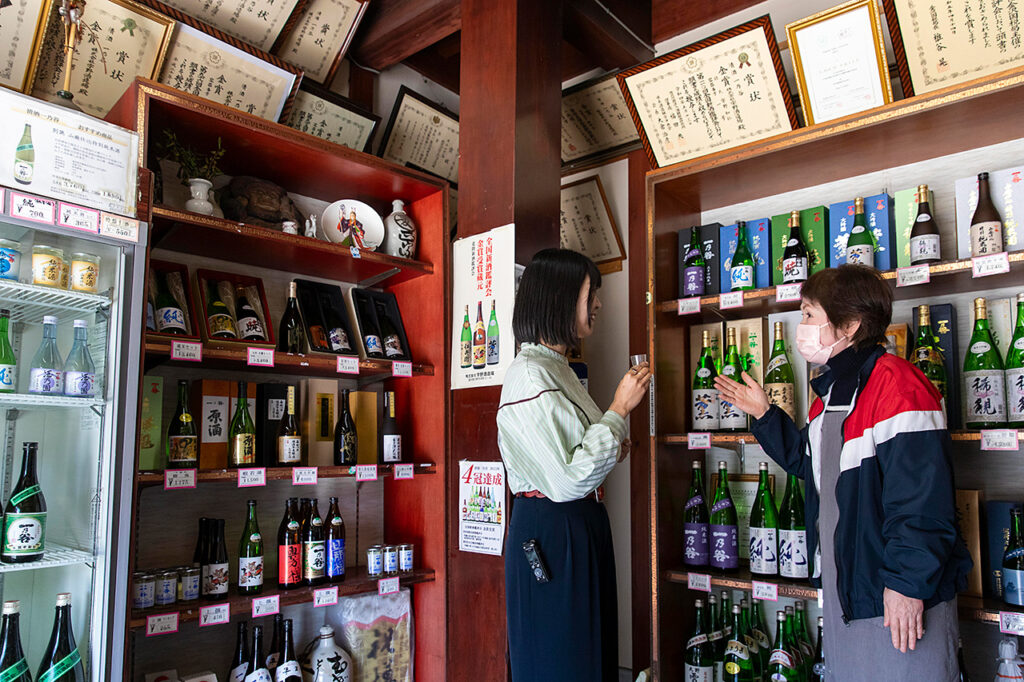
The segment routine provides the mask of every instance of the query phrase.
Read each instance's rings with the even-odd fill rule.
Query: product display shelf
[[[196,475],[196,484],[207,483],[213,484],[232,483],[238,483],[238,469],[199,470]],[[356,477],[356,466],[322,466],[317,468],[317,479]],[[164,485],[164,471],[141,471],[136,474],[136,482],[139,487],[146,487]],[[292,480],[292,467],[266,467],[266,481],[283,481]],[[415,476],[430,474],[436,474],[436,465],[428,462],[412,463]],[[394,475],[394,465],[378,465],[377,474],[379,478],[390,477]]]
[[[18,409],[31,407],[40,409],[55,408],[75,408],[90,407],[96,409],[102,409],[106,403],[103,398],[87,398],[66,396],[23,393],[0,393],[0,409]]]
[[[757,442],[752,433],[748,432],[736,433],[710,433],[711,445],[715,446],[745,444],[756,444]],[[969,442],[979,442],[982,438],[982,432],[975,430],[955,430],[950,433],[952,441]],[[661,442],[668,445],[676,445],[689,446],[688,434],[668,434],[661,437]],[[1008,429],[1016,432],[1018,442],[1024,441],[1024,430],[1018,429]]]
[[[1016,615],[1024,615],[1024,607],[1008,604],[1001,599],[989,598],[981,598],[973,596],[959,595],[957,599],[959,614],[961,619],[970,620],[1000,626],[1000,613],[1012,613]]]
[[[12,280],[0,279],[0,306],[10,310],[12,322],[41,323],[44,315],[55,315],[62,319],[64,313],[88,314],[109,308],[111,303],[109,296],[101,294],[93,294],[19,282]]]
[[[226,598],[218,600],[197,600],[156,606],[146,609],[132,609],[128,625],[129,630],[145,629],[150,616],[173,613],[178,613],[178,624],[200,620],[202,608],[228,602],[231,616],[251,617],[253,612],[253,601],[279,595],[279,607],[303,604],[313,604],[316,590],[332,587],[338,587],[338,597],[377,592],[380,578],[398,577],[401,586],[435,581],[435,571],[431,569],[419,569],[391,576],[369,577],[364,567],[348,569],[346,580],[338,584],[281,589],[276,585],[265,585],[262,593],[254,596],[237,594],[233,586]]]
[[[34,570],[80,564],[92,565],[94,558],[92,553],[88,551],[69,547],[47,540],[42,558],[38,561],[23,563],[0,563],[0,573],[5,573]]]
[[[667,570],[663,574],[664,580],[674,583],[688,584],[690,574],[710,575],[710,584],[712,588],[752,591],[754,581],[776,585],[779,597],[787,597],[800,599],[817,600],[818,590],[807,582],[785,579],[778,576],[756,576],[751,573],[748,565],[742,565],[740,569],[733,573],[715,573],[708,567],[698,567]]]

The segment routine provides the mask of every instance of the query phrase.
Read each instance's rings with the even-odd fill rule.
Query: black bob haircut
[[[576,307],[580,290],[588,275],[590,280],[589,286],[588,305],[592,304],[596,291],[601,285],[601,275],[597,267],[587,256],[571,250],[551,248],[539,251],[526,268],[522,276],[515,301],[513,319],[513,330],[517,345],[524,343],[545,343],[551,345],[564,345],[569,349],[577,349],[580,341],[576,328]]]

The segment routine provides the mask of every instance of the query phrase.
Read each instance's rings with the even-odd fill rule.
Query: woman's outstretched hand
[[[644,362],[628,370],[617,387],[613,401],[609,409],[617,413],[624,418],[647,396],[651,378],[651,374],[648,362]]]
[[[924,636],[923,621],[923,600],[907,597],[886,587],[883,594],[884,612],[884,626],[890,628],[893,646],[905,654],[908,649],[915,650],[917,641]]]
[[[761,386],[747,372],[741,372],[745,385],[722,375],[715,378],[715,385],[719,392],[721,398],[746,413],[758,419],[764,416],[770,407],[770,403],[767,395]]]

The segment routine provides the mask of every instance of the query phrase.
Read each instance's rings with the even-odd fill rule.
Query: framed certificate
[[[346,98],[304,80],[296,94],[286,125],[328,141],[367,153],[372,141],[372,137],[380,120],[378,116],[361,108]]]
[[[46,0],[6,0],[0,3],[0,43],[8,48],[0,59],[0,86],[28,94],[32,87],[39,53],[38,45],[43,33],[46,15],[44,10],[47,6]]]
[[[305,0],[218,0],[214,2],[207,0],[142,0],[149,6],[201,30],[208,26],[265,52],[270,51],[280,35],[290,29],[298,18],[298,14]]]
[[[303,70],[305,78],[326,85],[331,83],[369,4],[369,0],[308,0],[298,17],[294,27],[280,42],[273,52],[279,57]]]
[[[976,0],[947,0],[940,4],[932,0],[882,0],[905,96],[921,94],[1013,68],[1024,62],[1024,43],[1020,18],[1021,10],[1016,2],[980,2]]]
[[[403,85],[400,89],[378,153],[384,159],[422,170],[456,184],[458,180],[459,127],[457,116],[420,95]]]
[[[662,167],[756,141],[794,129],[798,124],[770,18],[766,15],[618,74],[617,78],[645,149],[654,167]]]
[[[599,177],[595,175],[561,187],[560,196],[560,246],[587,255],[603,273],[621,270],[625,255],[623,245]]]
[[[561,157],[563,165],[603,156],[611,156],[631,148],[640,141],[616,78],[614,74],[573,86],[563,91],[561,105]]]
[[[886,104],[892,101],[892,92],[877,0],[852,0],[843,4],[790,24],[786,28],[801,103],[806,124],[811,125],[831,120]]]
[[[80,37],[71,69],[71,88],[75,103],[81,110],[98,118],[105,116],[136,77],[153,78],[158,74],[170,43],[175,23],[172,19],[131,0],[89,0],[82,20]],[[47,0],[46,16],[42,38],[38,50],[38,61],[32,96],[43,99],[53,96],[63,88],[65,59],[64,46],[64,25],[58,13],[60,0]]]

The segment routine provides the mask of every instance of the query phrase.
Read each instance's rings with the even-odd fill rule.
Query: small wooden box
[[[339,355],[357,356],[359,346],[356,339],[355,326],[351,320],[341,288],[335,285],[301,279],[294,279],[297,286],[297,298],[303,322],[304,332],[308,350],[312,352]],[[342,324],[352,350],[351,352],[336,352],[330,347],[329,342],[324,336],[328,333],[325,312],[327,301]],[[312,330],[316,324],[321,324],[324,331],[321,335],[314,334]]]
[[[157,312],[155,299],[156,295],[155,285],[167,288],[180,307],[185,317],[186,334],[172,334],[146,329],[147,337],[163,339],[180,339],[199,340],[200,336],[197,322],[200,318],[195,307],[195,301],[189,285],[190,279],[188,267],[183,264],[165,261],[150,259],[148,278],[150,279],[147,305],[153,305],[154,319]],[[153,277],[158,278],[158,282],[153,281]]]
[[[145,375],[143,379],[141,393],[142,404],[140,430],[139,459],[139,471],[165,469],[165,461],[163,444],[164,438],[162,417],[164,377],[153,375]]]
[[[304,379],[299,382],[299,399],[301,418],[301,427],[303,438],[304,460],[308,466],[334,466],[334,431],[339,412],[339,388],[337,380],[325,379]]]
[[[261,278],[220,271],[200,269],[196,271],[196,299],[204,313],[201,318],[200,327],[204,344],[212,348],[243,348],[251,346],[269,348],[275,348],[275,337],[265,291]],[[221,299],[228,308],[228,312],[237,328],[236,309],[233,286],[238,285],[246,288],[250,303],[261,321],[266,341],[262,342],[240,339],[228,339],[211,336],[206,313],[210,288],[223,280],[232,283],[230,298],[222,296]],[[257,295],[254,300],[252,296],[253,290]]]
[[[193,381],[190,387],[191,409],[194,419],[198,419],[199,433],[199,469],[222,469],[227,467],[228,447],[228,435],[231,417],[229,398],[236,390],[229,381],[221,380],[200,379]]]
[[[739,320],[726,323],[726,344],[728,331],[731,327],[736,329],[736,339],[738,352],[748,372],[759,384],[763,383],[764,371],[770,353],[771,343],[767,322],[767,318],[760,317]],[[723,358],[728,348],[723,344],[722,353]]]
[[[961,533],[973,562],[972,568],[968,575],[968,585],[962,594],[983,597],[980,517],[981,491],[977,490],[965,490],[957,489],[956,497],[957,516]]]

